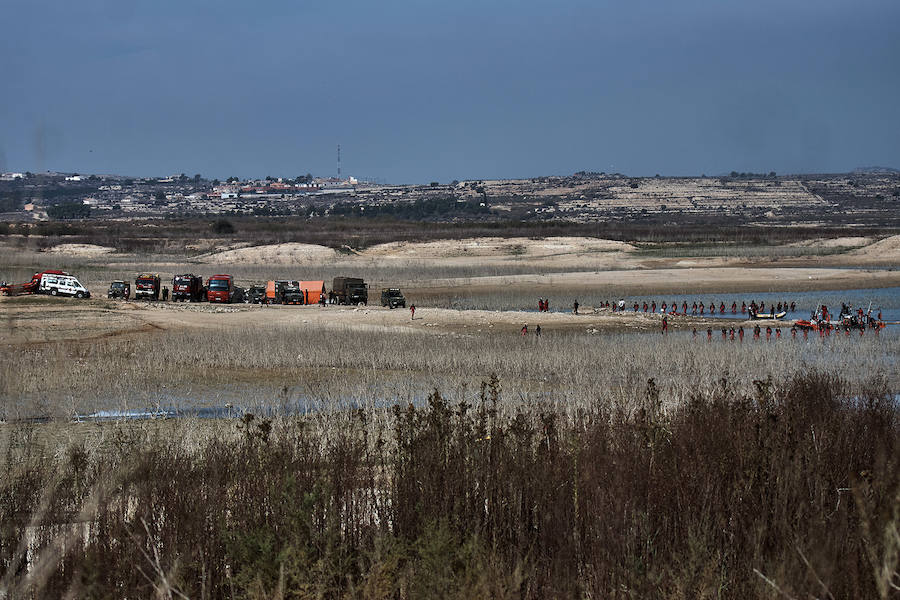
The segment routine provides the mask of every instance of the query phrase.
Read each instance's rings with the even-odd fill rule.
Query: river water
[[[693,303],[703,302],[706,307],[704,315],[732,319],[747,319],[747,315],[740,312],[741,303],[746,302],[748,306],[751,301],[765,302],[767,310],[771,304],[796,302],[796,309],[792,314],[789,310],[786,319],[807,319],[812,311],[823,304],[827,306],[830,313],[837,315],[843,302],[852,305],[854,309],[862,307],[865,312],[871,307],[873,317],[881,310],[883,321],[900,321],[900,286],[889,288],[869,288],[834,291],[737,293],[731,294],[670,294],[663,296],[628,296],[608,299],[611,303],[624,298],[627,312],[633,312],[633,305],[637,301],[642,312],[645,300],[649,304],[655,301],[659,312],[664,301],[668,306],[677,301],[680,315],[682,303],[687,301],[689,314]],[[717,305],[716,314],[710,314],[708,306],[713,302]],[[724,302],[726,306],[725,314],[719,313],[718,306]],[[737,314],[732,314],[731,306],[734,301],[738,305]]]

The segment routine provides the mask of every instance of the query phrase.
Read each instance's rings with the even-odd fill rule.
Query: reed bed
[[[366,330],[300,324],[281,327],[170,330],[149,335],[95,340],[83,344],[71,341],[10,348],[0,361],[0,416],[8,420],[37,416],[66,417],[102,409],[187,408],[228,403],[248,407],[288,407],[294,412],[333,407],[373,407],[399,402],[420,402],[436,387],[454,402],[473,400],[481,380],[496,373],[510,402],[554,402],[567,412],[576,412],[587,403],[601,401],[613,407],[627,401],[652,376],[673,406],[682,404],[695,392],[710,393],[724,376],[742,393],[752,392],[754,379],[785,379],[793,373],[815,369],[842,377],[855,394],[877,381],[899,390],[897,360],[900,355],[900,336],[889,330],[880,335],[789,338],[768,342],[748,337],[741,343],[678,332],[669,335],[588,333],[546,330],[541,338],[519,336],[517,330],[442,334],[384,330]]]

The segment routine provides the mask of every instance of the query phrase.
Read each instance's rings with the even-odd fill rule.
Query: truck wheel
[[[76,292],[75,296],[77,299],[81,299],[85,296],[84,295],[81,291],[77,291],[79,292]]]
[[[58,293],[56,289],[52,289],[50,293],[53,296],[57,296],[57,292]]]

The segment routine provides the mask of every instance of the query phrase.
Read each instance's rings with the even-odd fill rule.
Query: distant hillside
[[[889,167],[873,166],[868,167],[861,167],[857,168],[852,171],[853,174],[900,174],[900,170],[893,168]]]

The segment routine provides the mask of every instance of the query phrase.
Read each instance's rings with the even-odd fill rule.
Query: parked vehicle
[[[305,304],[305,297],[300,288],[300,282],[295,280],[274,280],[268,282],[266,290],[266,302],[272,304]]]
[[[247,288],[244,299],[245,303],[254,304],[260,304],[265,303],[266,297],[266,286],[254,285]]]
[[[362,278],[336,277],[333,281],[333,286],[332,291],[336,303],[345,305],[352,304],[367,304],[368,298],[368,287]]]
[[[112,282],[108,291],[108,298],[112,299],[115,298],[120,298],[126,300],[130,299],[131,285],[129,282],[118,280]]]
[[[205,299],[206,291],[201,277],[190,274],[184,274],[182,275],[177,275],[173,278],[172,297],[172,301],[180,301],[199,302]]]
[[[146,299],[155,301],[159,299],[161,287],[160,275],[156,274],[143,273],[137,276],[135,282],[135,287],[134,296],[136,300]]]
[[[72,275],[42,274],[39,287],[40,293],[49,294],[53,296],[61,295],[68,296],[73,296],[80,299],[90,297],[90,292]]]
[[[207,299],[209,302],[230,303],[235,301],[236,291],[232,275],[222,274],[210,276],[207,282]]]
[[[406,307],[406,301],[400,289],[396,288],[384,288],[381,292],[381,305],[386,306],[392,309],[399,307]]]
[[[299,286],[301,291],[304,295],[304,300],[305,304],[311,304],[322,303],[326,294],[326,290],[324,281],[300,281]]]
[[[68,273],[60,270],[46,270],[34,274],[30,282],[18,284],[7,284],[4,282],[0,287],[0,291],[5,295],[12,296],[42,293],[40,289],[40,285],[43,275],[63,275],[68,276]]]

